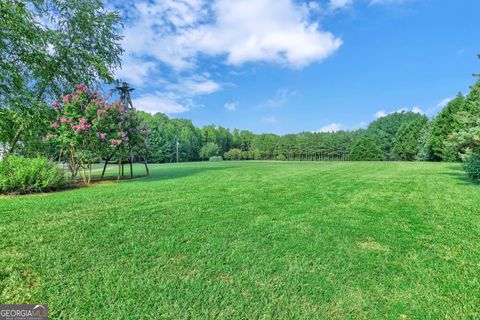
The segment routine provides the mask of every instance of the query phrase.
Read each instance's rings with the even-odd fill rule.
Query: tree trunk
[[[142,157],[144,161],[145,167],[147,174],[148,175],[149,175],[149,171],[147,163],[147,161],[146,157]]]
[[[105,175],[106,168],[108,164],[108,163],[113,156],[113,153],[111,156],[107,157],[107,160],[106,158],[105,163],[102,171],[101,178],[102,180],[104,177],[104,173]]]
[[[10,144],[9,148],[5,154],[4,155],[4,159],[8,158],[13,152],[15,149],[16,145],[18,142],[20,138],[21,134],[23,130],[21,126],[16,132]]]

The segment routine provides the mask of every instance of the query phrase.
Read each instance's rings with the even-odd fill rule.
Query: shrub
[[[219,148],[217,144],[212,142],[209,142],[201,148],[200,153],[200,157],[203,159],[208,159],[215,156],[218,156],[219,152]]]
[[[286,157],[282,154],[280,154],[275,158],[279,161],[286,161]]]
[[[241,160],[242,158],[242,152],[240,149],[236,148],[230,150],[229,151],[224,153],[224,158],[227,160]]]
[[[467,174],[472,181],[476,183],[480,183],[480,153],[473,153],[465,157],[464,166],[464,168]]]
[[[44,157],[40,157],[31,159],[18,156],[11,156],[0,162],[0,193],[5,194],[11,193],[22,194],[50,191],[60,189],[66,185],[66,179],[63,171],[57,166]]]
[[[224,159],[220,156],[212,156],[214,157],[210,157],[209,160],[209,161],[214,162],[224,161],[222,160]]]

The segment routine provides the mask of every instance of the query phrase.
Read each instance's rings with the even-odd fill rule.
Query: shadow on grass
[[[160,166],[155,168],[151,172],[149,176],[142,180],[142,182],[151,182],[161,180],[166,180],[177,179],[195,175],[205,172],[219,171],[236,168],[234,166],[230,166],[226,167],[222,166],[213,166],[191,167],[164,167]]]
[[[143,183],[148,182],[152,182],[164,180],[177,179],[194,175],[209,171],[218,171],[227,169],[236,168],[236,166],[230,166],[226,167],[222,166],[187,167],[186,167],[169,167],[155,166],[150,169],[150,175],[147,175],[145,170],[138,168],[134,172],[133,178],[130,178],[130,173],[126,171],[123,177],[121,176],[118,180],[118,175],[108,171],[102,180],[99,175],[93,175],[90,184],[84,184],[81,178],[71,182],[63,188],[40,192],[35,192],[23,194],[19,194],[13,193],[4,195],[0,193],[0,198],[15,197],[21,197],[37,194],[47,194],[64,192],[88,187],[100,184],[118,183],[122,182],[126,183],[140,181]],[[135,174],[135,172],[142,172],[142,174]]]
[[[217,171],[228,169],[236,168],[236,166],[203,166],[199,167],[181,166],[156,166],[150,167],[150,175],[147,175],[144,168],[138,168],[134,171],[134,176],[131,180],[129,171],[125,172],[125,176],[117,180],[117,173],[107,172],[103,180],[95,179],[95,182],[111,181],[134,182],[139,180],[143,182],[149,182],[165,180],[177,179],[200,174],[204,172]],[[136,173],[142,173],[140,174],[135,174]]]
[[[460,183],[458,184],[465,185],[476,185],[467,175],[463,169],[461,164],[453,164],[447,168],[450,171],[446,172],[440,174],[452,177]]]

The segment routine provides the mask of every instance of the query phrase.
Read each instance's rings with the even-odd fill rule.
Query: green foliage
[[[223,161],[223,158],[220,156],[213,156],[209,158],[209,161],[212,162],[218,162]]]
[[[200,157],[203,159],[208,159],[210,158],[218,155],[220,150],[217,144],[212,142],[209,142],[201,148],[200,153]]]
[[[218,150],[217,154],[223,154],[232,148],[233,142],[233,137],[229,129],[224,128],[220,126],[216,127],[211,125],[201,128],[200,131],[201,135],[203,144],[206,145],[210,143],[214,143],[218,146]]]
[[[38,145],[42,124],[48,125],[47,102],[66,92],[77,83],[85,83],[90,86],[99,86],[103,81],[110,82],[114,71],[120,64],[120,57],[123,51],[120,45],[120,17],[117,13],[106,10],[102,0],[92,0],[73,1],[67,0],[50,0],[46,1],[30,0],[25,1],[3,0],[0,4],[0,39],[0,108],[9,110],[9,127],[1,126],[0,130],[7,130],[7,133],[0,132],[1,142],[8,146],[7,153],[12,153],[21,142],[22,147],[32,142]]]
[[[469,178],[474,182],[478,184],[480,184],[480,153],[476,152],[470,154],[465,157],[464,164],[464,169],[466,172]]]
[[[432,124],[430,138],[428,143],[429,151],[432,155],[434,160],[459,160],[457,155],[454,159],[451,159],[452,154],[452,150],[446,150],[445,142],[447,141],[449,136],[455,132],[460,130],[462,126],[458,120],[458,114],[466,110],[465,98],[459,93],[456,98],[449,102],[447,106],[439,112],[437,116],[433,119]]]
[[[349,160],[354,161],[383,161],[384,157],[382,149],[378,145],[375,139],[371,137],[364,137],[356,142],[351,151],[349,156]]]
[[[7,158],[0,162],[0,193],[5,194],[13,193],[18,194],[22,194],[58,190],[66,185],[66,181],[64,173],[59,167],[53,164],[47,159],[43,157],[31,158],[26,158],[14,155]]]
[[[228,151],[229,152],[224,153],[224,159],[229,160],[241,160],[242,158],[242,152],[241,150],[237,148],[234,148]]]
[[[420,161],[431,161],[433,158],[432,154],[431,154],[429,146],[429,142],[431,138],[431,130],[432,122],[428,121],[419,133],[418,146],[417,160]]]
[[[394,158],[392,152],[393,147],[395,139],[397,133],[403,125],[410,123],[410,122],[423,117],[423,116],[417,113],[411,112],[396,112],[380,118],[371,123],[368,128],[366,134],[374,138],[377,144],[383,152],[385,159],[390,160]]]
[[[429,119],[425,116],[422,116],[408,123],[404,123],[397,132],[395,136],[392,152],[393,155],[396,160],[409,161],[416,160],[419,151],[421,134],[427,123]]]
[[[285,161],[288,159],[284,156],[286,155],[280,154],[276,157],[277,162],[278,161]]]
[[[176,142],[179,141],[179,161],[196,161],[200,159],[201,137],[199,129],[194,126],[190,120],[180,119],[170,119],[165,115],[161,113],[157,113],[153,115],[142,112],[140,114],[143,119],[148,125],[149,130],[147,156],[150,162],[158,163],[171,162],[176,161]]]

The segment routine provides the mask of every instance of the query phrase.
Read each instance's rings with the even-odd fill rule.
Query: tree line
[[[180,162],[206,160],[213,156],[222,156],[226,159],[239,160],[320,160],[324,159],[365,161],[374,160],[383,161],[460,161],[462,156],[466,152],[465,147],[454,141],[453,136],[471,125],[464,119],[467,113],[474,118],[479,115],[480,82],[477,82],[466,96],[460,93],[452,100],[432,119],[422,114],[404,111],[391,113],[372,122],[367,128],[350,131],[326,132],[303,132],[295,134],[278,135],[274,134],[258,134],[245,130],[236,129],[230,130],[224,127],[211,125],[199,128],[193,125],[192,121],[184,119],[170,119],[163,113],[149,114],[141,111],[141,116],[148,125],[149,131],[149,161],[158,163],[173,162],[177,161],[177,141],[178,143],[178,157]]]
[[[123,50],[120,45],[121,20],[118,13],[107,10],[101,0],[69,1],[65,0],[27,1],[7,0],[0,2],[0,96],[0,150],[4,158],[14,154],[30,158],[40,155],[53,159],[58,158],[59,152],[43,141],[52,131],[51,123],[58,117],[55,107],[49,103],[69,93],[80,83],[93,90],[113,81],[113,71],[119,67]],[[476,82],[466,95],[459,94],[432,119],[414,112],[395,112],[375,120],[365,129],[334,132],[305,132],[284,135],[268,134],[255,134],[247,130],[233,129],[212,125],[198,128],[189,120],[168,118],[165,114],[138,112],[139,122],[136,127],[145,129],[146,141],[142,153],[151,162],[164,163],[178,161],[198,161],[220,156],[231,160],[341,160],[464,161],[471,175],[478,173],[480,179],[479,121],[480,117],[480,82]],[[79,113],[78,118],[72,117],[74,121],[89,121]],[[71,124],[93,126],[91,122]]]

